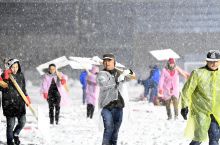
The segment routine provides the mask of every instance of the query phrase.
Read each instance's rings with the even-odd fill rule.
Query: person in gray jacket
[[[113,54],[107,54],[103,55],[103,62],[104,70],[99,72],[97,77],[97,81],[100,87],[99,103],[99,107],[102,108],[101,115],[103,120],[104,126],[104,131],[102,145],[117,145],[118,132],[122,122],[123,113],[123,109],[125,105],[124,100],[120,92],[119,91],[119,87],[123,81],[133,79],[135,79],[135,74],[130,70],[126,70],[122,71],[116,68],[115,66],[116,62],[115,57]]]

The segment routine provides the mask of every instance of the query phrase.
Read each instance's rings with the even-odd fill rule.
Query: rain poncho
[[[97,73],[99,72],[99,68],[97,66],[93,66],[92,69],[87,77],[86,95],[86,100],[87,104],[93,104],[91,105],[96,106],[96,101],[99,95],[99,87],[96,81],[97,76],[96,72]]]
[[[186,72],[179,67],[178,66],[174,66],[176,67],[172,70],[172,72],[167,68],[162,69],[161,75],[158,87],[160,91],[161,89],[163,93],[164,94],[161,94],[163,99],[166,100],[172,99],[171,98],[172,96],[177,97],[175,98],[179,99],[179,79],[180,73],[184,78],[188,78],[190,73]]]
[[[207,67],[203,67],[193,71],[190,77],[184,86],[181,94],[182,102],[182,108],[184,108],[188,106],[190,109],[190,114],[185,131],[185,135],[190,138],[196,141],[201,141],[199,142],[205,141],[208,137],[208,130],[210,126],[211,119],[209,114],[213,114],[219,125],[220,121],[220,70],[214,71],[209,70]]]
[[[165,69],[162,69],[161,75],[159,83],[159,90],[163,90],[162,98],[165,100],[167,100],[171,99],[172,96],[175,96],[178,100],[179,94],[179,73],[177,69],[172,70],[174,71],[174,75],[172,77],[170,74],[168,69],[164,68]],[[172,92],[170,91],[172,88]]]
[[[43,80],[40,91],[42,93],[40,94],[46,93],[50,92],[49,91],[52,80],[54,78],[57,88],[61,96],[61,105],[63,106],[67,106],[71,104],[70,101],[69,95],[64,86],[65,85],[62,85],[60,81],[57,77],[57,75],[55,75],[47,73],[47,75],[46,73],[43,77]],[[60,71],[62,78],[65,78],[63,79],[68,80],[68,77],[62,73]]]

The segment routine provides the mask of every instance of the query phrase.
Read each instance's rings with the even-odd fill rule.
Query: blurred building
[[[185,62],[197,62],[203,60],[208,49],[218,49],[220,46],[220,1],[198,0],[194,1],[188,0],[95,0],[0,0],[0,49],[2,57],[16,57],[22,61],[26,70],[32,77],[36,66],[50,60],[64,55],[69,56],[81,56],[90,57],[96,55],[100,56],[106,52],[114,52],[119,62],[135,70],[137,74],[143,77],[145,76],[146,69],[149,64],[156,63],[156,60],[149,53],[150,50],[171,48],[182,57],[177,62],[183,67]]]

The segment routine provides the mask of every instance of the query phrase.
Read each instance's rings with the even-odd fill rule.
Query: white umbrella
[[[76,57],[70,56],[68,61],[67,56],[64,56],[60,57],[45,63],[38,66],[36,68],[40,74],[41,75],[43,75],[48,70],[48,66],[53,63],[55,64],[57,69],[64,67],[68,65],[70,65],[72,69],[83,69],[90,70],[92,67],[92,65],[102,65],[103,60],[101,59],[97,56],[91,57],[93,58],[83,57]],[[116,67],[124,68],[125,66],[117,62],[116,63]]]
[[[45,63],[40,65],[37,67],[36,68],[40,74],[41,75],[43,75],[47,70],[49,65],[53,63],[54,64],[55,64],[57,69],[58,69],[65,66],[69,65],[69,60],[65,57],[67,56],[63,56],[61,57],[60,57]]]
[[[171,49],[164,49],[162,50],[154,50],[149,52],[156,58],[156,59],[160,61],[167,60],[170,58],[174,58],[177,59],[181,57],[175,52]]]
[[[75,57],[71,56],[69,57],[70,61],[70,64],[73,69],[77,69],[76,66],[77,68],[79,64],[79,70],[80,68],[83,69],[91,69],[92,67],[92,65],[102,65],[103,61],[102,59],[97,56],[93,56],[92,58],[84,57]],[[116,63],[116,67],[124,68],[125,66],[117,62]]]
[[[74,69],[85,69],[90,70],[92,67],[92,65],[100,65],[100,64],[94,61],[90,58],[86,57],[76,57],[70,56],[69,59],[70,59],[69,62],[70,66]]]

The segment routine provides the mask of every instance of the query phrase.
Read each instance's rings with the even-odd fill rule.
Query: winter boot
[[[57,116],[56,115],[55,120],[56,125],[58,125],[59,121],[59,116]]]
[[[178,115],[175,115],[174,119],[177,120],[178,120]]]
[[[14,135],[14,139],[15,145],[20,145],[20,141],[18,136]]]
[[[56,122],[56,126],[57,124],[58,126],[59,120],[54,121]]]
[[[58,125],[59,119],[60,110],[60,106],[56,106],[55,117],[55,121],[57,126]]]
[[[167,113],[168,119],[166,120],[171,120],[172,118],[171,110],[169,109],[167,109]]]
[[[14,142],[7,142],[7,145],[15,145]]]
[[[172,118],[172,116],[168,116],[168,119],[166,120],[171,120]]]
[[[52,118],[50,118],[50,124],[53,125],[54,123],[54,119]]]

